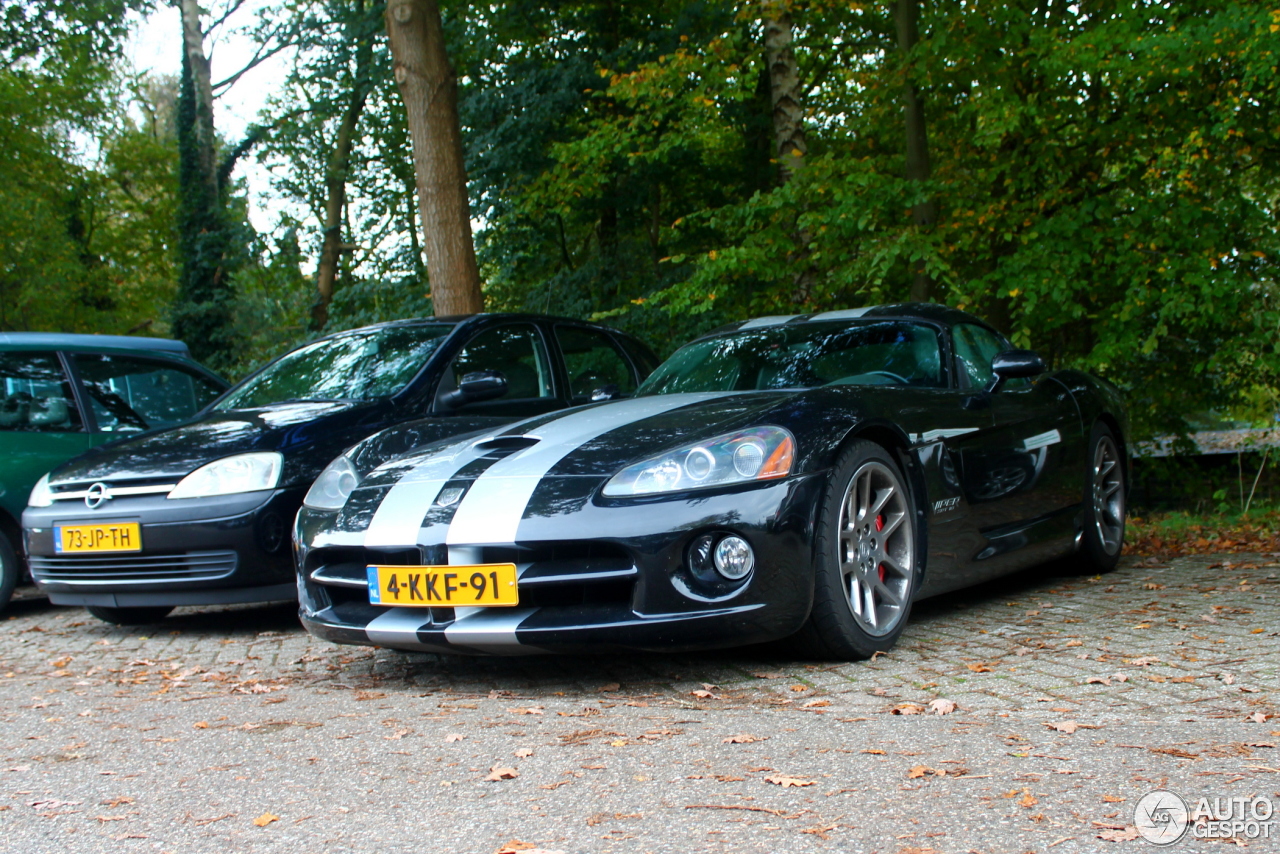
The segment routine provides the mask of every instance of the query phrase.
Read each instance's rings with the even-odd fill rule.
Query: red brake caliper
[[[882,531],[884,526],[884,518],[882,514],[878,514],[875,520],[875,527],[877,532]],[[880,581],[884,582],[885,576],[885,569],[882,563],[878,565],[878,573]]]

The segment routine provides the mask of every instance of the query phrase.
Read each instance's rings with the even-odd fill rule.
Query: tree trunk
[[[763,10],[766,60],[768,68],[776,154],[779,167],[779,183],[785,185],[796,171],[802,168],[807,150],[803,120],[802,94],[797,64],[791,46],[793,31],[791,16],[785,0],[763,0]]]
[[[804,128],[803,96],[797,63],[792,49],[793,25],[787,0],[762,0],[766,63],[768,71],[779,185],[784,186],[803,168],[807,147]],[[812,236],[797,224],[792,234],[793,250],[789,257],[796,271],[793,278],[792,301],[800,305],[811,302],[816,277],[808,247]]]
[[[428,271],[435,315],[440,316],[476,313],[484,307],[470,224],[465,168],[457,106],[457,82],[446,51],[437,0],[390,0],[385,13],[395,75],[405,104],[413,152]]]
[[[311,309],[312,319],[311,328],[315,331],[323,331],[328,319],[328,309],[333,297],[341,257],[343,212],[345,206],[347,179],[356,131],[371,87],[372,41],[367,38],[355,48],[355,77],[351,99],[344,113],[327,166],[325,179],[327,194],[322,248],[317,273],[317,298]],[[364,11],[364,0],[357,0],[357,20]]]
[[[893,0],[892,10],[900,49],[905,57],[904,71],[905,177],[911,182],[927,182],[931,175],[931,171],[923,100],[915,84],[911,53],[918,43],[919,0]],[[929,300],[933,284],[921,259],[910,264],[913,275],[909,299],[922,302]],[[916,226],[923,230],[931,229],[936,222],[936,203],[931,197],[913,206],[912,215]]]
[[[213,115],[213,100],[210,62],[205,52],[203,42],[204,36],[200,19],[201,12],[198,0],[179,0],[181,16],[184,55],[189,66],[194,98],[194,120],[193,124],[195,151],[202,180],[206,182],[215,199],[219,191],[215,166],[216,148]]]

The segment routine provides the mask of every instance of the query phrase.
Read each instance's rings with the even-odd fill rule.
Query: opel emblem
[[[99,482],[91,485],[86,492],[84,500],[87,508],[94,509],[112,497],[108,487],[105,483]]]

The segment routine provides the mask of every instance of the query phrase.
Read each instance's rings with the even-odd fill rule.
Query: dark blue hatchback
[[[630,395],[658,362],[646,345],[617,331],[579,321],[530,315],[487,314],[386,323],[331,335],[295,348],[236,385],[191,421],[100,447],[53,470],[36,486],[22,520],[32,576],[55,604],[88,606],[93,614],[112,623],[140,623],[160,619],[175,606],[283,600],[296,596],[289,531],[303,497],[322,468],[347,447],[387,427],[414,421],[414,429],[400,432],[418,443],[472,432],[583,403]]]

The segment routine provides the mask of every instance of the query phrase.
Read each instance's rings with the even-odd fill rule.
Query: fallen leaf
[[[1095,676],[1086,678],[1086,684],[1101,684],[1107,686],[1111,686],[1111,679],[1108,677],[1102,677]]]
[[[939,715],[944,715],[952,713],[957,710],[957,704],[952,700],[941,698],[933,699],[929,704],[929,710]]]
[[[1246,718],[1246,721],[1258,723],[1264,723],[1268,720],[1270,716],[1262,712],[1254,712]]]
[[[519,758],[527,758],[534,755],[534,750],[529,748],[520,748],[515,751],[514,755]]]
[[[921,714],[925,711],[924,707],[913,703],[903,703],[893,707],[890,714],[899,715],[914,715]]]
[[[279,817],[271,812],[267,812],[253,820],[253,825],[260,827],[265,827],[271,823],[279,821]]]
[[[809,686],[801,684],[798,684],[790,686],[789,690],[793,692],[803,692],[809,690]]]
[[[1080,725],[1074,720],[1060,721],[1062,722],[1047,723],[1046,726],[1056,731],[1068,734],[1072,734],[1076,732]]]
[[[100,804],[110,807],[117,807],[121,805],[130,804],[134,803],[134,798],[125,796],[119,796],[113,798],[107,799],[100,802]]]
[[[95,820],[102,823],[127,820],[127,816],[112,816],[100,815],[95,817]]]
[[[1105,795],[1101,798],[1104,802],[1113,803],[1121,803],[1126,800],[1123,796],[1111,795]]]
[[[928,776],[946,776],[947,772],[945,769],[936,769],[923,765],[918,765],[908,769],[907,776],[910,779],[916,779]]]
[[[772,784],[778,785],[784,788],[791,787],[803,787],[815,785],[815,782],[793,777],[779,775],[766,777],[765,781]]]
[[[867,749],[867,750],[860,751],[865,754],[880,755],[886,755],[886,751],[878,749]]]
[[[457,733],[451,733],[445,736],[444,741],[448,743],[458,742],[464,739],[466,737],[464,735]]]
[[[210,725],[205,721],[200,721],[193,724],[193,728],[202,729],[207,729]]]
[[[692,695],[701,699],[712,699],[717,697],[711,690],[700,689],[689,692]]]
[[[1038,799],[1028,792],[1018,801],[1018,805],[1025,808],[1029,808],[1039,803]]]
[[[1129,826],[1122,830],[1110,829],[1102,830],[1097,834],[1097,838],[1107,841],[1132,841],[1139,838],[1139,833],[1136,827]]]
[[[496,765],[491,767],[490,773],[483,780],[493,782],[516,778],[520,775],[516,769],[508,767],[501,767]]]
[[[741,734],[728,737],[722,739],[722,743],[729,744],[745,744],[754,743],[760,741],[767,740],[769,737],[762,737],[745,734]]]
[[[540,706],[533,706],[535,707],[523,708],[508,709],[509,713],[520,715],[544,715],[544,707]]]
[[[815,700],[810,700],[802,704],[802,708],[814,708],[830,706],[830,701],[823,699],[813,699]]]
[[[984,663],[972,663],[967,665],[967,668],[974,673],[992,672],[993,668],[989,665]]]

